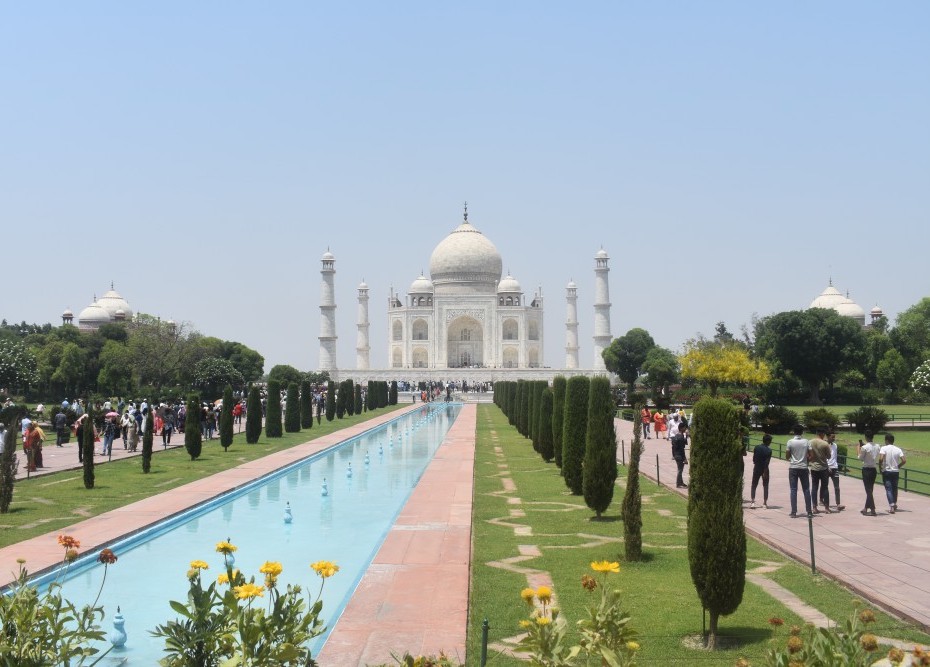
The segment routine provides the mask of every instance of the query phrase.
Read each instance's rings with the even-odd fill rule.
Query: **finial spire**
[[[115,289],[114,285],[114,281],[111,280],[111,290],[114,290]]]
[[[467,223],[468,221],[468,214],[467,201],[465,201],[464,204],[464,222]]]

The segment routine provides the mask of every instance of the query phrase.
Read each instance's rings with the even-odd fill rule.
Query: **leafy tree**
[[[94,457],[95,427],[94,429],[94,416],[92,407],[88,406],[84,422],[83,435],[83,439],[80,445],[83,449],[82,455],[83,481],[85,488],[89,490],[94,488],[95,484]]]
[[[246,382],[253,382],[258,380],[262,377],[264,364],[264,359],[261,354],[239,342],[229,341],[225,341],[223,347],[223,357],[230,361],[241,374]]]
[[[284,427],[285,432],[291,433],[300,431],[300,416],[299,385],[295,382],[290,382],[288,386],[285,406]]]
[[[363,410],[363,404],[361,386],[360,384],[354,384],[354,410],[355,414],[361,414]]]
[[[232,388],[229,384],[225,386],[223,394],[219,429],[220,443],[226,452],[228,448],[232,443],[234,434],[233,425],[233,410],[235,403]]]
[[[616,434],[614,424],[615,409],[609,379],[605,377],[596,377],[590,380],[586,437],[582,473],[582,486],[584,499],[588,507],[600,518],[612,501],[614,485],[617,475],[616,446]]]
[[[217,357],[206,357],[197,362],[194,368],[193,379],[193,384],[202,389],[206,399],[211,400],[219,396],[221,392],[220,388],[226,385],[231,385],[235,387],[240,387],[244,385],[245,381],[242,375],[230,361]]]
[[[281,391],[280,384],[274,380],[270,380],[267,384],[267,398],[265,416],[265,430],[267,438],[277,438],[282,437],[283,432],[282,425],[281,402]]]
[[[702,603],[709,613],[708,649],[716,648],[719,617],[733,613],[741,602],[745,585],[746,541],[742,510],[743,466],[739,410],[728,401],[706,398],[695,404],[691,452],[688,509],[688,553],[692,580]]]
[[[879,385],[882,389],[899,390],[905,388],[908,382],[910,372],[907,363],[901,353],[892,348],[887,351],[882,359],[879,363],[876,370],[876,378]]]
[[[624,526],[624,540],[625,560],[629,562],[635,562],[642,559],[642,526],[640,480],[639,469],[642,450],[642,425],[641,420],[634,418],[630,460],[627,472],[627,483],[622,506],[622,515]],[[633,406],[634,416],[640,412],[644,406],[639,404]]]
[[[633,393],[635,389],[635,383],[640,374],[640,370],[647,357],[649,350],[656,346],[651,335],[645,330],[641,328],[632,328],[624,335],[613,340],[608,348],[603,351],[602,355],[607,369],[617,375],[627,386],[628,393]]]
[[[563,431],[564,410],[567,379],[563,376],[556,376],[553,380],[553,384],[552,391],[553,395],[551,425],[552,435],[552,441],[554,460],[557,466],[561,469],[562,465],[563,439],[562,441]]]
[[[303,378],[303,374],[297,369],[292,366],[283,364],[279,364],[272,367],[268,375],[268,381],[277,381],[280,385],[285,386],[291,382],[300,382]]]
[[[569,379],[567,383],[563,422],[563,435],[562,474],[568,487],[574,495],[580,495],[583,490],[582,468],[584,456],[587,428],[587,420],[590,380],[583,376],[576,376]]]
[[[150,408],[145,415],[145,428],[142,439],[142,445],[141,460],[143,473],[149,473],[151,469],[151,463],[153,450],[154,432],[154,419],[153,412]]]
[[[313,425],[313,391],[311,383],[304,379],[300,384],[300,424],[302,429],[310,429]]]
[[[331,421],[334,419],[336,411],[336,386],[334,381],[330,380],[327,384],[327,394],[325,403],[326,417],[326,421]]]
[[[919,392],[930,392],[930,360],[927,360],[920,365],[911,375],[910,382],[912,389]]]
[[[671,350],[660,346],[655,346],[648,352],[640,370],[645,374],[645,384],[657,395],[670,396],[670,386],[678,382],[680,378],[678,358]]]
[[[930,297],[925,297],[916,304],[899,314],[896,319],[894,328],[890,332],[891,340],[894,346],[906,360],[911,371],[921,364],[925,360],[930,358]]]
[[[822,382],[831,379],[850,366],[861,362],[865,346],[865,340],[862,328],[856,321],[840,315],[832,310],[816,308],[800,311],[786,311],[760,320],[756,326],[756,351],[766,358],[777,359],[782,366],[804,382],[810,392],[809,402],[814,405],[820,404],[819,389]]]
[[[3,450],[0,454],[0,514],[7,514],[12,501],[18,466],[18,461],[16,457],[16,448],[17,430],[14,426],[5,430],[1,436],[4,440]],[[3,409],[0,413],[0,421],[11,425],[20,423],[24,410],[22,406],[14,405]]]
[[[538,441],[537,450],[545,461],[548,462],[552,460],[554,455],[552,419],[553,415],[553,393],[550,388],[545,387],[541,396],[541,407],[537,414],[539,423],[537,427]]]
[[[200,397],[196,394],[191,394],[188,399],[185,420],[185,448],[192,461],[196,460],[201,455],[202,445]]]
[[[712,396],[716,396],[719,386],[725,383],[734,383],[756,385],[767,383],[770,377],[770,369],[765,362],[752,359],[748,351],[742,345],[734,343],[720,344],[704,341],[689,341],[686,345],[686,350],[680,360],[682,378],[690,378],[707,384]]]
[[[865,343],[864,361],[861,368],[848,368],[839,378],[844,386],[870,386],[877,383],[877,368],[887,352],[894,347],[888,332],[873,325],[864,331]],[[857,385],[848,383],[847,375],[852,372],[862,373],[864,382]],[[880,318],[886,322],[885,318]]]
[[[97,386],[99,391],[109,394],[118,395],[125,395],[130,393],[133,387],[132,376],[132,363],[130,351],[127,345],[113,340],[106,340],[99,356],[99,370],[97,378]]]
[[[36,381],[37,363],[34,355],[23,343],[6,340],[0,340],[0,387],[7,388],[24,388]]]
[[[246,441],[249,445],[257,443],[261,435],[262,429],[262,409],[260,392],[258,387],[253,385],[249,391],[246,407]]]
[[[310,382],[313,386],[322,385],[331,379],[328,371],[315,372],[311,371],[303,374],[303,378]]]
[[[164,387],[179,385],[181,380],[190,376],[197,361],[203,355],[198,355],[194,343],[197,337],[189,333],[186,325],[168,323],[141,313],[128,327],[129,333],[128,343],[131,354],[135,378],[139,386],[152,386],[158,391]]]

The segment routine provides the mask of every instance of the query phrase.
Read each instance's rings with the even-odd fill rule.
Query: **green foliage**
[[[640,419],[633,418],[633,437],[629,464],[627,472],[627,483],[622,506],[622,517],[624,525],[624,557],[627,562],[634,562],[642,559],[642,516],[639,468],[642,451],[642,424]],[[643,404],[635,404],[634,409],[634,416],[643,409]]]
[[[363,407],[362,390],[360,384],[355,384],[354,389],[354,414],[361,414],[363,411]]]
[[[200,456],[202,449],[201,414],[200,397],[196,394],[191,394],[188,399],[185,420],[185,448],[192,462]]]
[[[914,391],[927,393],[930,392],[930,359],[926,360],[912,373],[910,380],[911,387]]]
[[[528,381],[519,381],[523,383],[520,392],[520,401],[518,417],[518,430],[525,438],[529,438],[530,412],[530,395],[532,391],[532,383]]]
[[[879,649],[878,639],[874,634],[866,632],[865,626],[874,621],[875,617],[871,610],[865,609],[860,611],[856,609],[845,622],[826,628],[818,628],[808,623],[803,629],[796,626],[791,629],[783,647],[769,650],[765,663],[768,667],[789,667],[795,665],[839,666],[877,664],[882,655]],[[904,652],[898,650],[895,660],[888,664],[903,664]],[[916,662],[910,664],[925,664]]]
[[[884,355],[877,365],[876,370],[876,380],[881,388],[889,390],[900,390],[905,388],[908,383],[910,372],[910,368],[902,355],[896,349],[889,349]]]
[[[818,432],[819,429],[826,429],[825,433],[836,428],[840,422],[840,418],[836,414],[829,410],[824,408],[815,408],[817,409],[808,410],[803,413],[803,423],[807,431],[812,432]]]
[[[10,340],[0,340],[0,387],[7,388],[24,388],[34,382],[37,368],[36,358],[30,350],[23,343]]]
[[[589,393],[589,378],[582,376],[575,376],[567,381],[563,423],[563,437],[562,472],[566,485],[574,495],[580,495],[583,490],[583,482],[582,467],[584,458],[586,437]]]
[[[339,383],[336,396],[335,409],[335,414],[336,418],[341,419],[344,417],[346,411],[347,399],[346,380]]]
[[[706,398],[695,404],[691,452],[688,509],[688,552],[691,574],[698,596],[710,615],[708,647],[715,648],[719,616],[732,614],[740,605],[745,585],[746,541],[742,509],[743,465],[739,410],[728,401]]]
[[[242,375],[229,360],[216,357],[208,357],[197,362],[194,368],[193,384],[202,390],[205,399],[212,400],[219,397],[222,387],[228,384],[237,387],[243,386],[245,381]]]
[[[257,443],[261,435],[262,429],[262,410],[260,392],[258,386],[251,386],[249,392],[246,405],[246,441],[249,445]]]
[[[326,420],[332,422],[336,413],[336,385],[334,381],[331,380],[327,382],[327,393],[325,403],[325,412]]]
[[[853,425],[857,433],[863,433],[867,431],[874,433],[878,433],[884,429],[889,420],[887,413],[883,409],[872,406],[863,406],[845,415],[846,420]]]
[[[89,490],[95,487],[94,454],[95,430],[93,418],[93,410],[89,408],[84,419],[83,438],[83,442],[79,445],[83,447],[82,457],[83,465],[83,481],[85,488]]]
[[[388,401],[388,405],[396,405],[398,400],[398,387],[396,381],[391,381],[390,385],[390,389]]]
[[[633,392],[635,383],[640,374],[640,370],[647,358],[648,353],[656,346],[654,340],[648,332],[641,328],[632,328],[624,335],[613,340],[610,345],[603,351],[602,355],[607,369],[617,375],[627,386],[629,392]]]
[[[277,381],[281,386],[285,386],[293,382],[299,383],[304,378],[304,374],[294,367],[286,364],[280,364],[275,366],[269,371],[268,378],[269,381]]]
[[[552,394],[553,392],[551,424],[553,453],[556,465],[561,469],[562,463],[563,441],[562,439],[563,431],[564,407],[567,381],[564,376],[556,376],[553,380]]]
[[[281,407],[281,391],[280,382],[271,379],[267,384],[267,394],[265,416],[265,429],[267,438],[277,438],[281,437],[283,433]]]
[[[233,420],[233,410],[235,403],[231,386],[227,385],[224,389],[222,401],[222,407],[220,417],[219,431],[220,443],[224,450],[228,452],[228,447],[232,444],[234,435]]]
[[[521,407],[523,403],[523,398],[526,388],[526,382],[522,380],[518,380],[516,383],[514,399],[514,404],[511,415],[509,417],[509,421],[516,429],[522,436],[522,430],[520,418]]]
[[[582,488],[585,501],[588,507],[594,511],[599,519],[612,502],[614,486],[617,477],[616,436],[614,425],[614,407],[609,378],[600,376],[593,378],[590,382],[587,421],[586,440],[582,471]]]
[[[151,464],[154,436],[154,415],[150,408],[146,413],[145,418],[145,430],[142,439],[142,445],[141,460],[143,473],[149,473],[151,468]]]
[[[783,406],[765,406],[753,415],[754,422],[763,432],[774,435],[783,435],[791,433],[794,426],[800,422],[797,413]]]
[[[535,381],[531,383],[530,396],[530,418],[529,431],[533,444],[534,450],[540,453],[539,441],[540,413],[541,409],[542,395],[546,388],[548,383],[545,381]]]
[[[307,380],[303,380],[300,384],[300,425],[302,429],[308,429],[312,428],[314,419],[313,416],[313,391],[312,384]]]
[[[285,417],[284,428],[287,433],[299,432],[301,430],[300,419],[300,409],[299,386],[295,381],[288,384],[285,411]]]
[[[3,434],[4,444],[3,451],[0,455],[0,514],[7,514],[12,501],[16,475],[18,468],[18,460],[15,452],[16,448],[17,428],[7,428]],[[8,408],[3,410],[1,420],[5,423],[13,423],[14,411]]]
[[[908,364],[909,368],[915,368],[925,361],[930,358],[930,297],[924,297],[918,302],[897,316],[895,326],[890,333],[891,341],[893,345],[904,357]]]
[[[546,387],[541,396],[540,408],[538,412],[538,420],[537,433],[538,441],[537,450],[546,462],[551,461],[554,455],[553,442],[552,418],[553,412],[553,393],[551,389]]]
[[[346,398],[345,397],[346,413],[351,416],[355,413],[355,385],[353,380],[347,379],[344,384],[345,384]]]

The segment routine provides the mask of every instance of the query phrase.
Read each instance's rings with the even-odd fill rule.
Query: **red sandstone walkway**
[[[874,491],[878,517],[863,516],[858,512],[864,506],[865,492],[860,479],[843,477],[841,481],[841,498],[847,509],[840,513],[815,515],[813,522],[815,541],[815,558],[818,571],[840,582],[881,607],[921,625],[926,629],[930,628],[930,538],[926,529],[930,508],[930,497],[899,491],[899,508],[896,514],[889,514],[880,477]],[[807,517],[790,519],[787,462],[772,460],[769,509],[749,509],[748,502],[752,472],[751,457],[747,457],[744,481],[744,522],[750,534],[798,561],[811,564]],[[656,480],[656,454],[658,458],[659,478],[662,484],[684,496],[688,490],[673,488],[677,472],[667,440],[645,440],[645,451],[641,461],[641,471],[648,478]],[[627,459],[632,438],[632,423],[616,419],[618,441],[623,440]],[[755,499],[761,504],[762,492],[761,482]],[[798,506],[803,508],[803,494],[799,491]],[[902,445],[906,447],[906,435],[901,435]]]

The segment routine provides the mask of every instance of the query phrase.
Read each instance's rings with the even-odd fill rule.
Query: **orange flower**
[[[783,619],[777,617],[773,617],[768,620],[768,621],[771,625],[776,626],[782,626],[784,623]]]
[[[104,548],[100,553],[97,558],[98,562],[102,563],[106,565],[113,564],[117,561],[117,557],[113,551],[108,548]]]
[[[587,574],[583,574],[581,578],[582,586],[585,590],[594,591],[597,587],[597,583],[595,578]]]
[[[62,534],[57,537],[59,545],[60,545],[66,549],[80,549],[80,542],[76,539],[69,535]]]

